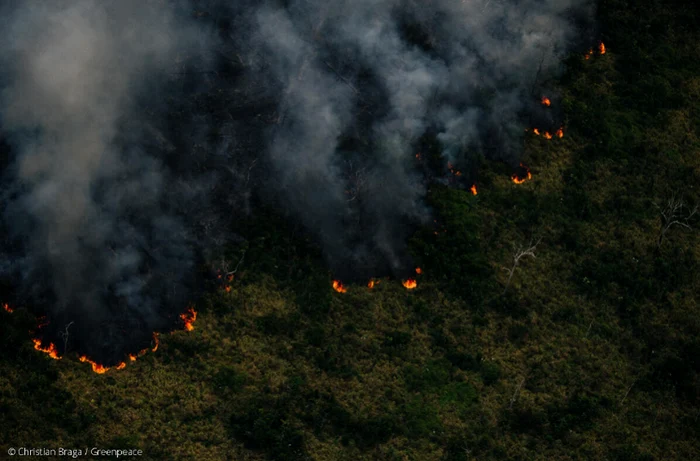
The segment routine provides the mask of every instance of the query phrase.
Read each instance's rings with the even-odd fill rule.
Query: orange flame
[[[515,173],[511,176],[511,180],[516,184],[521,184],[528,180],[532,179],[532,175],[529,169],[530,168],[525,167],[521,162],[520,167],[525,168],[527,172],[527,177],[521,178],[516,174]]]
[[[600,42],[598,49],[600,54],[602,55],[606,53],[606,48],[603,42]]]
[[[543,105],[547,107],[551,106],[551,100],[548,98],[544,96],[543,96],[541,100],[542,105]]]
[[[4,310],[8,312],[9,313],[13,313],[13,309],[8,305],[10,304],[5,303],[3,306]]]
[[[592,48],[586,53],[585,58],[586,60],[590,59],[590,58],[593,54],[593,50]]]
[[[474,185],[476,184],[472,185],[470,189],[472,194],[476,196],[478,194],[476,185]]]
[[[193,331],[194,329],[193,323],[195,322],[197,316],[197,312],[191,307],[184,313],[180,314],[180,318],[184,321],[185,329],[188,331]]]
[[[116,367],[117,370],[121,370],[127,367],[125,362],[120,362]]]
[[[152,352],[156,352],[159,346],[159,342],[158,333],[153,332],[153,339],[155,343],[154,347],[152,348]]]
[[[420,275],[421,273],[422,275],[422,269],[419,267],[418,266],[415,270],[416,274]]]
[[[128,356],[130,361],[135,361],[137,360],[137,356],[133,354],[129,354]]]
[[[539,136],[540,134],[540,133],[539,129],[535,128],[534,127],[533,132],[534,134]]]
[[[102,374],[109,370],[110,368],[100,364],[98,364],[90,359],[86,356],[80,356],[79,358],[80,362],[85,362],[90,363],[93,371],[94,372],[98,374]]]
[[[410,279],[402,281],[403,286],[408,289],[415,289],[417,286],[417,281],[414,279]]]
[[[545,132],[543,136],[544,136],[545,139],[552,139],[552,135],[548,132]]]
[[[231,292],[232,287],[229,285],[225,287],[224,288],[227,293],[230,292]]]
[[[338,292],[339,293],[345,293],[347,290],[340,281],[336,280],[334,280],[332,285],[334,290]]]
[[[371,279],[370,281],[369,279],[368,285],[367,283],[368,288],[372,289],[372,287],[373,289],[376,283],[375,280]]]
[[[34,344],[34,348],[39,351],[47,353],[52,359],[59,360],[61,359],[55,346],[53,343],[49,343],[49,346],[45,348],[41,346],[41,339],[33,339]]]

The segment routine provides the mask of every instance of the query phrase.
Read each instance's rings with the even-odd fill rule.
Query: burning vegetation
[[[8,303],[4,303],[6,304],[3,304],[3,308],[6,312],[11,313],[13,313],[13,309],[10,307]]]
[[[602,41],[598,44],[597,49],[599,55],[603,55],[606,54],[606,47],[605,45]],[[585,59],[588,60],[592,57],[594,53],[594,49],[590,48],[584,56]]]
[[[54,343],[49,343],[47,347],[42,345],[42,340],[38,338],[33,338],[34,349],[46,353],[51,359],[59,360],[62,358],[59,354],[58,350]],[[193,307],[189,307],[186,312],[179,315],[184,322],[185,331],[194,331],[193,325],[197,317],[197,312]],[[90,363],[92,370],[96,373],[101,374],[105,373],[112,368],[104,365],[96,362],[85,355],[81,355],[78,360],[83,363]],[[149,348],[144,348],[137,354],[127,354],[128,361],[133,362],[148,352]],[[159,333],[153,332],[153,339],[154,344],[150,351],[157,352],[159,345]],[[126,361],[121,361],[113,368],[120,370],[126,368]],[[41,319],[45,317],[41,317],[37,330],[49,324]],[[12,312],[8,304],[2,305],[8,312]]]
[[[47,353],[52,359],[59,360],[61,359],[55,346],[52,342],[46,347],[42,347],[42,340],[34,338],[33,340],[35,349],[42,352]]]
[[[193,331],[194,327],[193,325],[196,320],[197,314],[193,307],[189,307],[185,313],[180,314],[180,318],[183,320],[186,331]]]
[[[550,107],[551,105],[551,101],[548,97],[544,96],[541,99],[541,104],[546,107]]]
[[[402,284],[405,288],[410,289],[414,289],[417,287],[417,283],[416,279],[412,278],[409,278],[409,279],[402,281]]]
[[[532,180],[532,175],[528,167],[524,166],[521,162],[520,167],[520,168],[524,170],[524,174],[522,175],[517,174],[519,173],[514,173],[511,177],[512,182],[516,184],[521,184],[528,180]]]
[[[339,293],[346,293],[347,289],[345,287],[340,281],[336,280],[335,279],[332,283],[332,286],[335,291]]]

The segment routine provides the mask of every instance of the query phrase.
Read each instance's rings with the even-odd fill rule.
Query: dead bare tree
[[[637,379],[635,379],[632,383],[627,389],[626,392],[620,402],[620,405],[621,407],[628,396],[631,390],[636,383],[637,381]]]
[[[513,394],[510,400],[509,409],[511,409],[511,411],[514,404],[517,399],[519,392],[521,389],[526,379],[525,375],[521,380],[519,384]]]
[[[680,226],[687,229],[691,229],[690,220],[698,211],[698,207],[697,203],[692,209],[687,206],[682,197],[678,197],[675,192],[666,202],[661,204],[653,203],[661,215],[661,226],[657,242],[657,250],[661,246],[666,237],[667,232],[674,226]]]
[[[529,256],[535,258],[535,254],[534,253],[538,244],[542,241],[540,237],[535,244],[532,240],[531,240],[527,247],[519,246],[516,250],[513,255],[513,265],[509,268],[503,268],[508,274],[508,278],[504,287],[503,294],[507,291],[515,271],[518,266],[520,262],[525,256]]]
[[[246,253],[246,249],[244,249],[242,253],[241,257],[236,265],[233,270],[229,270],[230,266],[230,261],[222,259],[220,262],[220,268],[222,275],[227,276],[231,276],[235,274],[239,268],[243,261]]]
[[[74,323],[72,320],[71,322],[67,324],[64,331],[60,333],[64,343],[63,354],[65,355],[67,351],[67,346],[69,338],[69,327]]]

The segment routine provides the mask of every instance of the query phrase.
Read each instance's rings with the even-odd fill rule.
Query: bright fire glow
[[[422,274],[422,269],[419,267],[418,266],[415,270],[416,274],[420,274],[418,275]]]
[[[340,281],[336,280],[334,280],[332,285],[334,290],[338,292],[339,293],[345,293],[347,290]]]
[[[600,42],[598,49],[600,54],[602,55],[606,53],[606,48],[603,42]]]
[[[542,105],[546,106],[547,107],[551,106],[551,100],[548,98],[543,96],[541,100]]]
[[[41,343],[42,343],[40,339],[33,339],[35,349],[47,353],[52,359],[59,360],[62,358],[58,354],[56,347],[53,343],[49,343],[49,347],[42,347]]]
[[[539,136],[540,134],[540,133],[539,129],[535,128],[534,127],[533,132],[534,134]]]
[[[184,313],[180,314],[180,317],[184,322],[185,329],[188,331],[193,331],[194,327],[193,325],[197,316],[197,312],[191,307]]]
[[[153,339],[155,343],[154,347],[152,348],[152,352],[156,352],[159,346],[159,342],[158,333],[153,332]]]
[[[367,285],[369,289],[375,288],[373,287],[377,284],[376,283],[374,279],[370,279]]]
[[[124,362],[120,362],[116,367],[117,370],[120,370],[126,368],[126,363]]]
[[[472,194],[476,196],[478,192],[477,193],[477,188],[475,184],[473,185],[472,185],[470,189]]]
[[[545,139],[552,139],[552,135],[548,132],[545,132],[543,136],[544,136]]]
[[[532,179],[532,175],[529,169],[530,168],[525,167],[521,162],[520,166],[526,169],[527,173],[527,177],[520,177],[516,174],[511,175],[511,180],[516,184],[521,184],[528,180]]]
[[[562,138],[563,138],[564,134],[563,128],[559,128],[555,133],[557,137]]]
[[[80,362],[86,362],[90,364],[94,373],[102,374],[109,370],[110,368],[97,363],[91,360],[85,356],[80,356],[79,358]]]
[[[586,53],[585,58],[586,60],[590,59],[590,58],[593,54],[593,50],[592,48]]]
[[[13,309],[8,305],[10,304],[4,303],[3,306],[4,310],[8,312],[8,313],[12,313],[13,311]]]
[[[407,279],[409,280],[404,280],[402,283],[405,288],[410,289],[415,289],[417,286],[417,281],[414,279]]]

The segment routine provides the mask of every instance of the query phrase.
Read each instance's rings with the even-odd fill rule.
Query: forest
[[[367,281],[342,280],[342,290],[332,289],[335,279],[314,236],[299,221],[262,202],[262,211],[239,222],[236,232],[243,238],[227,243],[215,259],[225,261],[216,277],[206,278],[204,293],[183,317],[184,328],[158,334],[143,353],[101,374],[72,351],[55,361],[31,341],[38,319],[28,306],[8,304],[0,312],[0,445],[3,457],[10,447],[142,449],[144,459],[241,460],[409,460],[422,461],[495,460],[700,460],[700,115],[700,8],[691,0],[599,0],[597,7],[597,29],[589,47],[570,53],[555,88],[564,118],[563,137],[525,133],[520,169],[481,155],[472,166],[473,187],[451,187],[451,180],[429,184],[427,200],[435,221],[423,224],[407,240],[416,269],[415,288],[407,289],[398,276],[383,276]],[[419,169],[441,163],[440,140],[428,133],[420,141]]]

